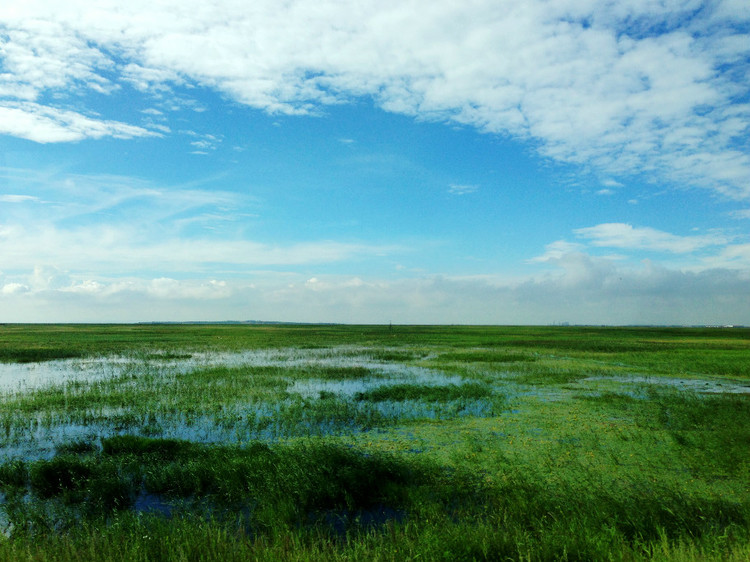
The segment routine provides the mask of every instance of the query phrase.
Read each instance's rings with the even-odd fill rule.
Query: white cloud
[[[603,247],[657,251],[676,253],[687,253],[713,246],[725,245],[729,240],[724,234],[714,233],[704,235],[680,236],[648,227],[636,227],[623,223],[604,223],[596,226],[576,229],[575,233],[578,237],[589,240],[593,246]]]
[[[462,184],[449,184],[449,193],[455,195],[463,195],[473,193],[478,190],[478,186],[474,185]]]
[[[93,294],[97,294],[102,292],[105,288],[105,285],[99,282],[92,280],[88,279],[81,282],[73,284],[63,290],[74,293]]]
[[[167,69],[146,68],[134,63],[129,63],[122,70],[122,79],[126,82],[130,83],[134,88],[143,92],[147,92],[162,91],[167,92],[171,89],[166,85],[171,84],[180,85],[183,81],[177,72]],[[152,109],[151,114],[158,115],[162,112],[153,113]]]
[[[367,96],[388,111],[469,125],[485,131],[533,139],[542,154],[561,161],[582,164],[604,176],[648,174],[654,181],[705,187],[732,198],[750,198],[750,157],[747,144],[750,105],[741,101],[747,95],[748,39],[742,2],[685,3],[681,2],[568,2],[478,0],[467,5],[448,0],[424,1],[359,0],[343,4],[333,0],[300,1],[283,4],[270,0],[250,3],[188,0],[98,2],[94,8],[88,0],[14,0],[0,6],[0,27],[3,31],[0,99],[31,102],[45,92],[93,90],[104,94],[123,84],[161,96],[178,86],[195,85],[214,89],[235,101],[272,113],[319,114],[322,106]],[[75,120],[9,106],[5,103],[4,133],[46,142],[76,140],[85,136],[105,135],[140,136],[144,131],[105,121],[105,125]]]
[[[7,283],[0,294],[5,321],[100,321],[104,317],[114,321],[250,319],[317,322],[432,323],[541,324],[563,321],[594,324],[749,324],[750,304],[747,298],[748,272],[714,269],[698,272],[683,272],[647,262],[636,268],[619,266],[610,261],[579,253],[561,257],[559,270],[515,281],[435,276],[391,280],[345,276],[316,275],[314,279],[295,273],[256,272],[253,282],[209,279],[133,278],[122,280],[74,280],[55,290],[27,291],[21,282]]]
[[[19,283],[8,283],[2,286],[1,292],[5,295],[11,295],[24,293],[29,291],[29,286]]]
[[[114,66],[107,55],[76,32],[76,26],[67,25],[54,17],[45,17],[43,12],[29,14],[25,17],[15,10],[14,2],[8,2],[4,10],[0,12],[0,25],[6,22],[4,33],[0,38],[0,53],[5,71],[0,76],[0,89],[6,97],[34,101],[44,90],[84,86],[102,92],[115,87],[100,72]],[[37,9],[46,9],[38,4]]]
[[[703,268],[715,268],[734,269],[750,271],[750,244],[731,244],[721,249],[719,253],[715,255],[704,257],[701,261]]]
[[[136,137],[159,136],[159,133],[135,126],[119,122],[94,119],[76,112],[62,110],[30,102],[20,103],[3,103],[0,99],[0,134],[6,134],[42,143],[79,141],[88,138],[98,139],[107,136],[126,139]]]
[[[750,219],[750,209],[744,209],[740,210],[733,211],[729,214],[734,218],[739,219]]]
[[[158,299],[175,300],[197,300],[225,298],[231,294],[227,287],[225,282],[219,282],[215,280],[205,281],[181,281],[169,278],[157,278],[145,284],[140,290],[145,292],[150,297],[154,297]],[[132,284],[128,290],[133,291]]]
[[[356,259],[370,259],[405,252],[404,248],[394,245],[363,244],[331,241],[317,241],[293,243],[286,245],[267,244],[248,240],[229,240],[204,237],[181,238],[171,237],[156,241],[147,233],[142,232],[136,225],[130,228],[101,226],[83,227],[67,230],[50,226],[29,230],[18,226],[0,238],[0,253],[15,270],[31,267],[38,263],[53,264],[57,267],[80,271],[105,270],[114,275],[120,275],[135,271],[199,272],[211,270],[217,267],[233,271],[242,271],[261,266],[288,266],[310,264],[327,264]]]
[[[541,263],[558,260],[564,256],[573,253],[578,253],[584,250],[585,246],[581,244],[568,242],[564,240],[558,240],[545,246],[545,253],[539,256],[526,260],[530,263]]]
[[[13,194],[8,194],[6,195],[0,195],[0,202],[9,203],[17,203],[34,202],[38,202],[40,198],[33,196]]]
[[[84,219],[87,224],[92,223],[92,217],[102,217],[109,227],[115,228],[122,224],[127,228],[139,230],[145,233],[164,227],[165,220],[178,226],[180,219],[174,217],[200,209],[205,213],[210,209],[217,209],[215,214],[228,221],[237,215],[233,212],[241,203],[254,204],[254,199],[250,196],[239,197],[235,194],[218,190],[200,189],[201,184],[205,182],[211,183],[211,178],[196,178],[190,185],[156,186],[142,179],[108,174],[78,174],[60,173],[56,170],[0,168],[0,178],[5,179],[20,190],[40,194],[38,200],[47,203],[44,208],[34,208],[33,222],[41,232],[61,222],[72,224]],[[23,204],[3,208],[5,225],[9,232],[16,229],[25,229],[30,217]],[[132,206],[139,206],[138,212],[133,214]],[[8,195],[15,200],[18,195]]]
[[[66,287],[70,282],[70,276],[56,267],[36,265],[33,270],[33,272],[28,278],[28,283],[32,290],[37,291],[56,290]]]

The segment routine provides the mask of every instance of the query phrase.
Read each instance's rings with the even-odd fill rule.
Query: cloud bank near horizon
[[[304,322],[462,324],[470,317],[473,324],[548,324],[566,322],[573,324],[663,324],[688,325],[711,324],[742,324],[750,313],[750,304],[746,298],[750,275],[745,271],[712,269],[701,272],[681,272],[646,263],[635,269],[619,267],[610,261],[572,253],[560,261],[558,270],[543,276],[514,281],[486,277],[468,278],[438,276],[379,280],[330,276],[305,279],[302,275],[256,272],[252,282],[161,278],[149,279],[119,279],[100,282],[74,279],[60,271],[37,268],[24,284],[1,278],[0,298],[7,322],[98,322],[115,314],[124,322],[171,320],[177,321],[264,320]]]

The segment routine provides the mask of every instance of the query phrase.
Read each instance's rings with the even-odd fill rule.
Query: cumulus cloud
[[[21,283],[10,283],[4,284],[0,290],[4,295],[11,295],[23,293],[29,291],[29,287]]]
[[[698,235],[681,236],[648,227],[636,227],[623,223],[607,223],[590,227],[575,229],[574,234],[586,243],[559,240],[547,245],[543,254],[526,261],[531,264],[546,264],[569,272],[567,280],[576,279],[576,271],[586,271],[588,275],[594,268],[578,266],[582,263],[597,263],[600,269],[605,267],[614,268],[618,267],[615,262],[632,263],[633,256],[640,256],[642,251],[672,254],[677,257],[662,261],[662,268],[669,264],[675,271],[701,273],[711,270],[739,271],[750,272],[750,245],[719,231]],[[622,250],[622,253],[593,257],[590,252],[608,248]],[[655,265],[646,259],[652,269]]]
[[[32,290],[37,291],[57,290],[65,287],[70,284],[70,278],[67,273],[53,266],[47,266],[35,265],[33,272],[28,278],[29,285]]]
[[[141,136],[148,132],[136,126],[66,114],[50,106],[28,106],[47,93],[84,91],[105,94],[123,86],[160,97],[186,84],[214,89],[234,101],[275,114],[320,114],[324,106],[366,97],[387,111],[471,126],[480,130],[532,140],[542,155],[561,161],[583,165],[605,177],[647,174],[655,181],[700,186],[739,200],[750,197],[750,156],[748,152],[750,105],[746,104],[748,64],[747,10],[730,1],[645,3],[638,0],[614,2],[563,2],[478,0],[467,5],[448,0],[424,1],[359,0],[343,4],[333,0],[237,3],[220,1],[177,0],[117,2],[28,0],[5,2],[0,9],[0,103],[4,133],[42,142],[67,141],[100,135]]]

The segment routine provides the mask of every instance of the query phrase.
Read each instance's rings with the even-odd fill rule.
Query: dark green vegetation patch
[[[27,490],[40,501],[57,501],[77,509],[65,513],[51,509],[42,510],[46,515],[40,519],[38,505],[21,501],[10,501],[10,524],[16,532],[44,535],[49,529],[71,526],[80,516],[92,521],[110,516],[114,510],[134,510],[139,498],[146,495],[167,501],[182,500],[175,505],[199,507],[201,511],[217,517],[231,512],[246,517],[245,524],[260,531],[270,525],[298,525],[312,520],[317,522],[328,510],[354,511],[386,506],[394,510],[402,508],[409,486],[425,481],[423,471],[386,454],[365,454],[352,448],[321,443],[303,443],[272,448],[262,443],[254,443],[242,448],[209,446],[171,439],[152,439],[130,435],[123,435],[102,440],[100,452],[79,455],[61,454],[50,459],[31,462],[13,461],[0,466],[0,489],[11,498],[20,498]]]

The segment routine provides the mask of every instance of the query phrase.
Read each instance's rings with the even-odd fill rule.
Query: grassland
[[[211,325],[1,325],[0,334],[0,560],[750,560],[750,330],[657,328]]]

